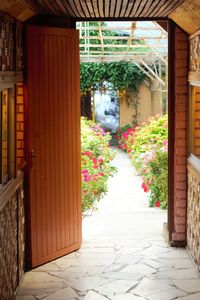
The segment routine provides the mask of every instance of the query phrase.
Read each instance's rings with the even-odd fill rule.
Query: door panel
[[[71,252],[79,248],[81,243],[81,187],[80,154],[80,90],[79,79],[80,75],[79,66],[79,45],[78,34],[77,30],[29,26],[27,30],[27,65],[26,88],[26,112],[29,117],[27,121],[26,148],[28,160],[29,182],[29,213],[31,266],[34,267]]]

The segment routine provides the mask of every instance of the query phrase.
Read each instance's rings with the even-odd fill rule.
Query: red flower
[[[102,172],[99,173],[100,176],[104,176],[105,174]]]
[[[155,207],[160,207],[160,201],[156,201],[155,203]]]
[[[89,151],[85,151],[84,155],[85,154],[87,156],[91,156],[93,154]]]
[[[88,194],[88,191],[87,190],[83,190],[84,195],[85,194]]]
[[[98,167],[97,163],[96,165],[95,163],[93,166],[94,169],[97,169]]]
[[[148,186],[143,182],[141,186],[143,188],[144,192],[148,192]]]

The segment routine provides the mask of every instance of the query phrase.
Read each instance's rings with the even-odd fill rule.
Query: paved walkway
[[[141,180],[135,173],[126,154],[118,150],[118,155],[114,162],[119,169],[118,174],[110,180],[108,194],[98,205],[99,211],[83,219],[83,235],[84,241],[81,250],[47,264],[27,273],[18,293],[17,300],[33,300],[37,299],[54,300],[125,300],[170,300],[174,299],[189,300],[200,300],[200,280],[185,249],[170,248],[164,242],[161,234],[163,222],[166,221],[166,212],[156,208],[148,208],[146,195],[141,188]]]

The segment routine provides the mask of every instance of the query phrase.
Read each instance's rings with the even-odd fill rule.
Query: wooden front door
[[[28,26],[27,31],[27,47],[26,82],[25,86],[26,94],[26,147],[28,178],[28,194],[29,198],[28,211],[28,218],[29,226],[28,235],[29,241],[30,267],[34,267],[69,253],[79,248],[81,243],[81,182],[80,159],[80,92],[79,79],[80,75],[79,66],[79,40],[77,30],[33,26]]]

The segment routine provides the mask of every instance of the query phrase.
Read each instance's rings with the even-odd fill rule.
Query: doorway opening
[[[82,185],[83,211],[86,216],[83,221],[83,238],[98,236],[104,237],[119,236],[145,236],[150,234],[161,235],[163,223],[167,222],[167,215],[168,173],[167,169],[168,157],[168,125],[167,117],[168,105],[167,101],[168,71],[167,59],[168,53],[168,35],[166,22],[137,21],[139,22],[77,22],[77,28],[80,32],[81,87],[81,115],[89,120],[84,119],[90,131],[90,137],[86,140],[85,130],[82,126]],[[111,151],[110,159],[104,159],[102,142],[98,145],[98,141],[94,142],[96,149],[91,141],[91,137],[95,137],[96,131],[96,126],[100,126],[102,134],[97,130],[97,136],[110,136],[107,152]],[[108,174],[104,164],[109,164]],[[108,178],[101,185],[103,176]],[[110,161],[115,155],[114,162]],[[108,194],[105,193],[108,186]],[[97,208],[97,212],[92,211]],[[145,228],[142,233],[141,228]],[[87,204],[85,207],[84,200]]]

